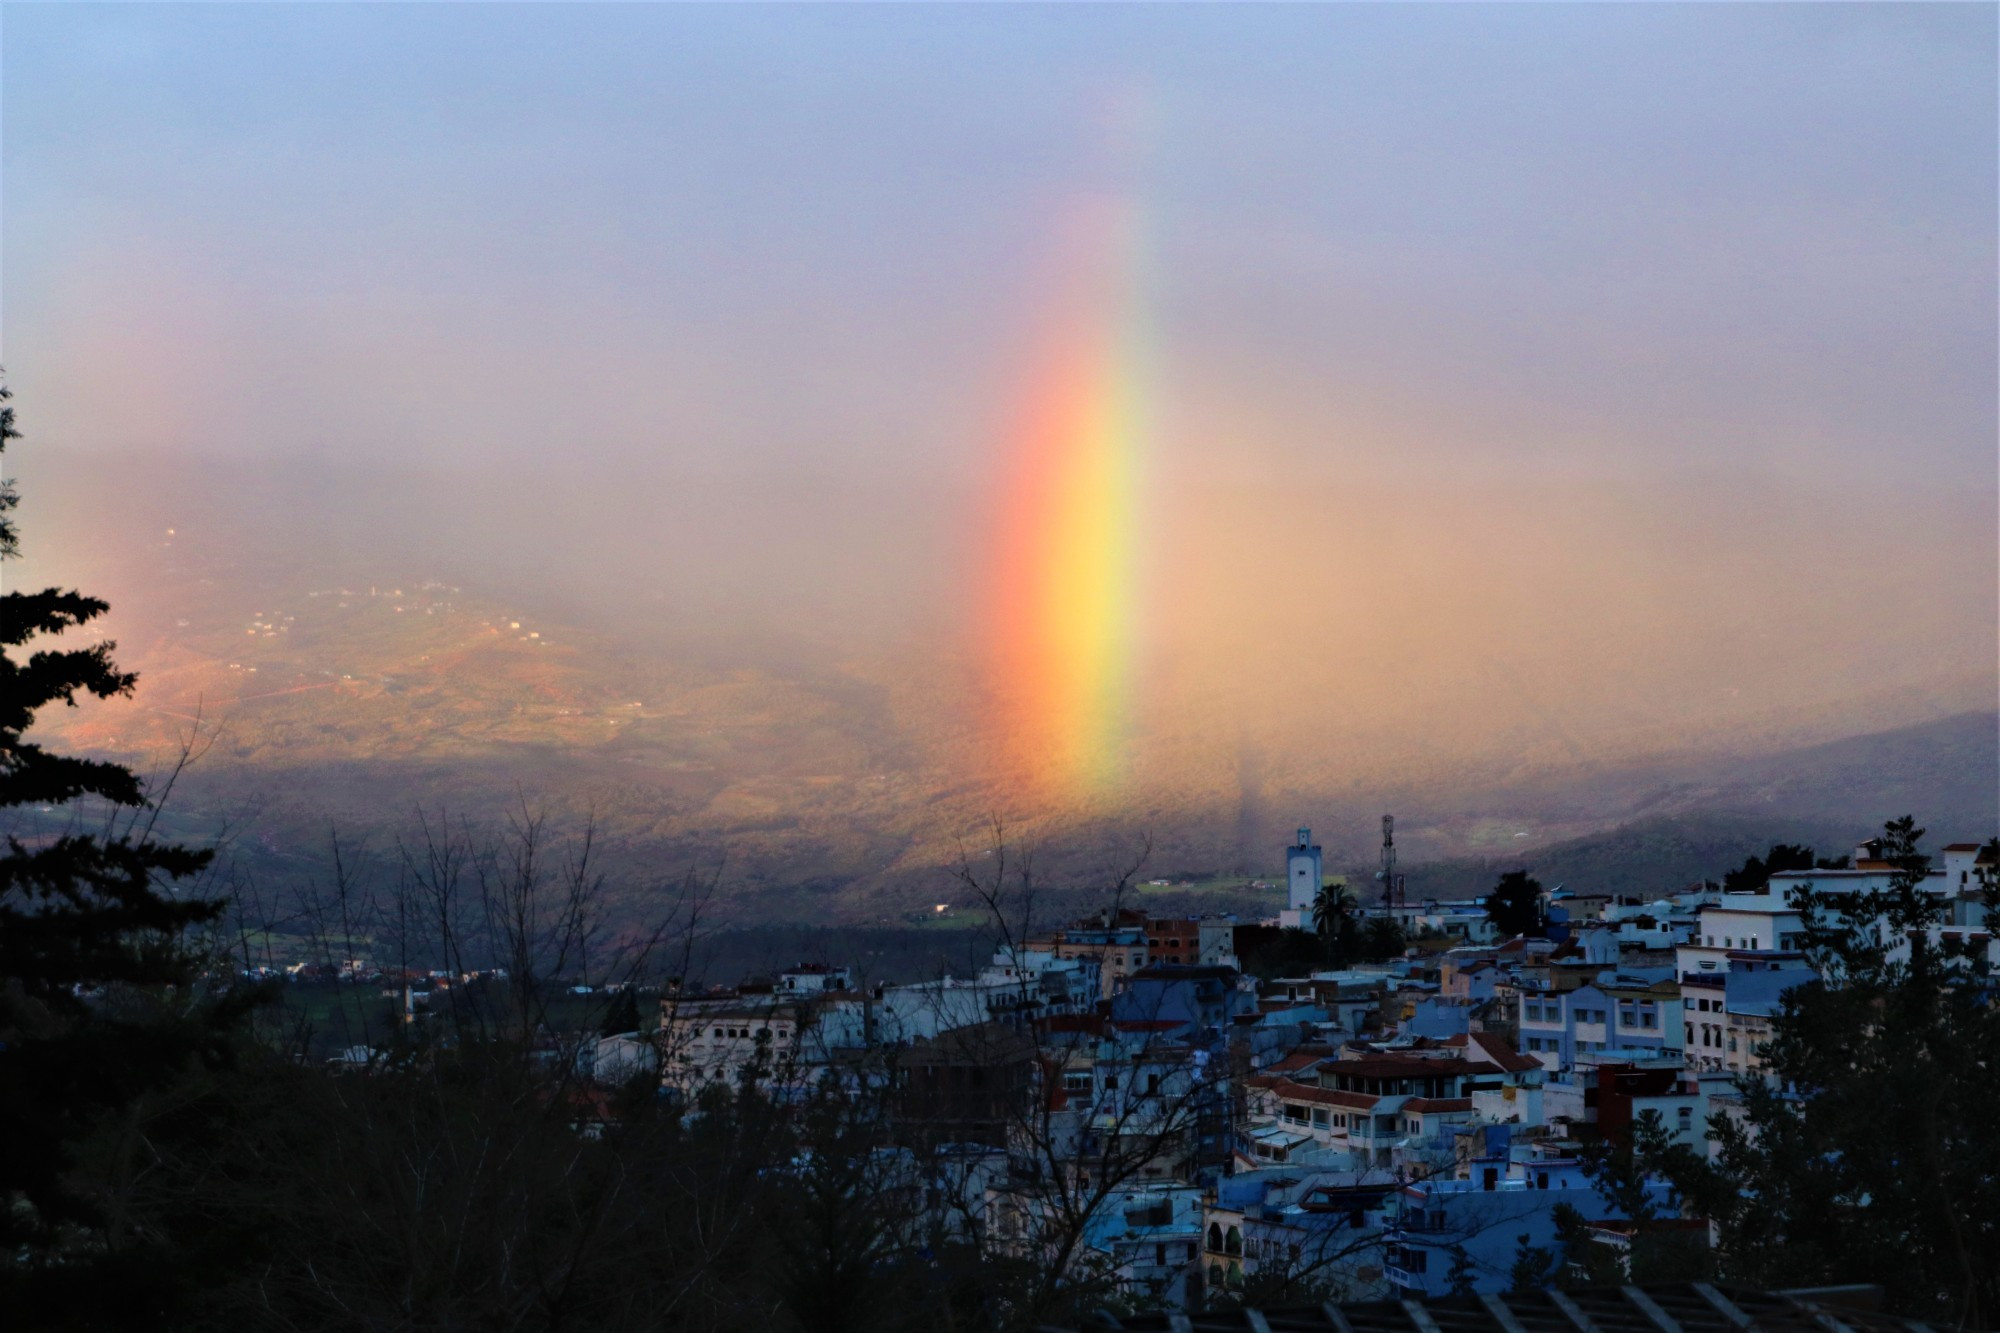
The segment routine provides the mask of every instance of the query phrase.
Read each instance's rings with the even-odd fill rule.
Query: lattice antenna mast
[[[1395,909],[1404,905],[1403,878],[1397,871],[1396,851],[1394,840],[1394,816],[1385,814],[1382,818],[1382,841],[1380,878],[1383,884],[1383,904],[1386,909]]]

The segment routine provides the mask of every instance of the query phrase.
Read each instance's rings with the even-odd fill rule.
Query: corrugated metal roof
[[[1137,1333],[1932,1333],[1928,1325],[1879,1313],[1880,1288],[1863,1287],[1774,1292],[1704,1283],[1651,1284],[1360,1303],[1196,1313],[1162,1312],[1116,1317],[1104,1312],[1074,1333],[1121,1330]],[[1051,1328],[1044,1333],[1073,1333]]]

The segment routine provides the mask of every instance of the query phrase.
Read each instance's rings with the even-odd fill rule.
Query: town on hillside
[[[1328,875],[1307,828],[1286,851],[1288,904],[1277,920],[1161,919],[1122,906],[1002,944],[977,976],[857,987],[854,968],[818,962],[725,989],[670,984],[565,1056],[599,1090],[657,1079],[657,1095],[697,1109],[706,1097],[754,1086],[780,1104],[832,1085],[875,1096],[896,1129],[884,1180],[907,1191],[934,1230],[1000,1252],[1098,1274],[1137,1307],[1201,1310],[1220,1297],[1318,1290],[1357,1300],[1508,1290],[1524,1254],[1554,1252],[1559,1209],[1572,1208],[1614,1272],[1629,1261],[1635,1226],[1589,1171],[1589,1150],[1649,1119],[1677,1144],[1708,1153],[1710,1117],[1736,1115],[1785,991],[1812,976],[1795,891],[1862,895],[1886,890],[1897,870],[1873,841],[1834,861],[1747,873],[1646,899],[1563,889],[1536,895],[1530,929],[1503,934],[1491,900],[1402,903],[1394,871],[1369,903]],[[1981,892],[1999,870],[1993,845],[1947,845],[1923,878],[1939,909],[1930,936],[2000,963]],[[613,1098],[579,1096],[579,1128],[594,1136],[616,1127]],[[1664,1206],[1664,1182],[1645,1181],[1646,1197]]]

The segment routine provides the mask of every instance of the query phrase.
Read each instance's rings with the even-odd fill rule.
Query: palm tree
[[[1336,966],[1344,964],[1350,954],[1357,931],[1356,900],[1344,885],[1322,885],[1315,898],[1312,914],[1314,929],[1329,952]]]

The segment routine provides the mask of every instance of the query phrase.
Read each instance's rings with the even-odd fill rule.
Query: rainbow
[[[1016,793],[1051,806],[1075,806],[1109,794],[1123,775],[1133,700],[1140,540],[1140,469],[1148,434],[1141,316],[1138,299],[1138,227],[1132,209],[1120,207],[1093,219],[1087,276],[1040,357],[1028,406],[1011,440],[994,562],[991,656],[1001,723],[996,752]]]

